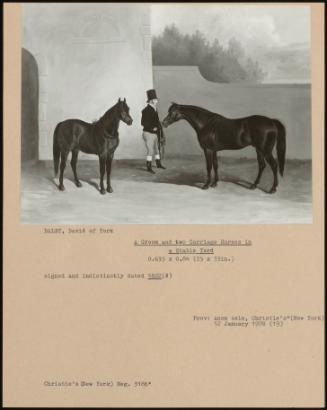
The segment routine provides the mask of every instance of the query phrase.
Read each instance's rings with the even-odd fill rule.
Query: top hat
[[[156,91],[153,89],[148,90],[146,93],[147,93],[148,103],[151,100],[155,99],[159,99],[158,98],[156,94]]]

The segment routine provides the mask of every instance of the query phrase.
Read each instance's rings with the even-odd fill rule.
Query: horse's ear
[[[120,96],[118,102],[121,102],[121,99]]]
[[[124,98],[124,102],[126,103],[126,98]]]

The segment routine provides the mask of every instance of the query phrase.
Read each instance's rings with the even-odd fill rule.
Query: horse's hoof
[[[75,181],[76,186],[78,187],[82,187],[82,185],[80,181]]]
[[[257,185],[256,184],[252,184],[250,187],[251,190],[253,190],[257,188]]]
[[[204,184],[202,187],[203,190],[205,190],[209,188],[209,184]]]
[[[100,188],[100,192],[102,195],[106,194],[106,191],[103,187],[101,190]]]
[[[112,193],[113,191],[112,187],[107,187],[107,191],[108,193]]]
[[[269,194],[277,193],[276,192],[276,188],[272,188],[269,192]]]
[[[64,185],[59,185],[59,189],[60,191],[64,191],[65,189]]]
[[[217,186],[217,182],[213,182],[210,186],[213,188]]]

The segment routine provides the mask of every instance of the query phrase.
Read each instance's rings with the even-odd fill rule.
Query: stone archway
[[[22,70],[21,113],[21,158],[22,162],[38,161],[39,155],[39,123],[38,125],[39,117],[39,78],[38,67],[35,57],[27,50],[22,47]]]

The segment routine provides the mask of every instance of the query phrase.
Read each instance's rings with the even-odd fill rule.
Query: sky
[[[264,82],[310,82],[310,6],[296,5],[289,6],[283,5],[273,5],[269,6],[257,4],[250,5],[232,4],[227,5],[207,3],[180,4],[176,3],[170,4],[152,4],[151,9],[152,35],[159,35],[166,25],[175,24],[182,33],[192,33],[196,30],[201,31],[209,41],[217,38],[222,45],[227,46],[230,39],[234,38],[240,41],[247,55],[258,61],[267,74]]]

